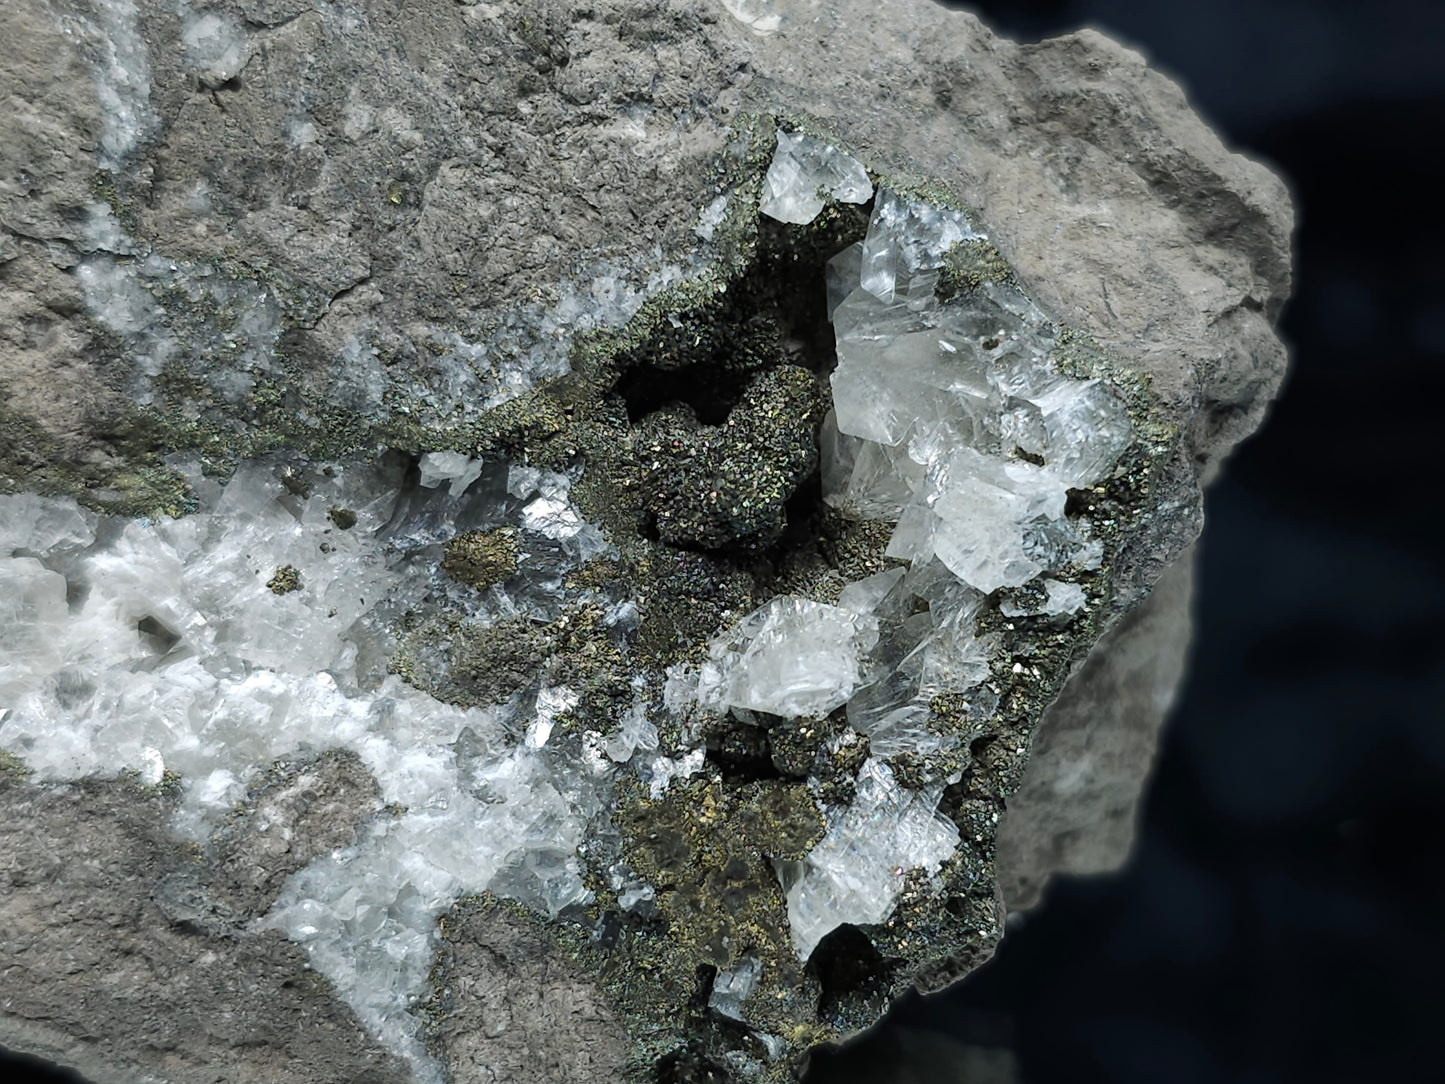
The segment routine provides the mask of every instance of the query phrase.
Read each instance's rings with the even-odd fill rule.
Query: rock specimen
[[[1109,633],[1198,534],[1201,482],[1258,419],[1284,368],[1272,323],[1288,290],[1289,205],[1277,180],[1219,147],[1168,82],[1095,33],[1019,48],[936,6],[619,0],[587,4],[51,1],[6,9],[0,231],[0,797],[7,809],[0,967],[24,977],[0,1003],[0,1042],[67,1060],[104,1079],[307,1079],[555,1081],[786,1079],[814,1046],[872,1022],[898,991],[941,986],[987,958],[1002,928],[1001,876],[1019,901],[1067,857],[1045,844],[1066,827],[1078,741],[1108,729],[1089,706],[1139,618]],[[102,1004],[117,991],[145,1002],[152,982],[179,991],[205,1042],[163,1013],[145,1030]],[[1144,763],[1129,757],[1090,805],[1123,822]],[[1000,818],[1020,784],[1028,812],[995,870]],[[1044,770],[1024,781],[1030,739],[1051,704]]]

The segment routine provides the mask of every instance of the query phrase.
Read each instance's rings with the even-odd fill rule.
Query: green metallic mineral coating
[[[654,457],[641,473],[640,487],[649,525],[664,544],[715,549],[730,546],[761,547],[775,540],[788,525],[784,506],[806,477],[817,468],[816,429],[823,413],[816,383],[808,370],[783,364],[750,381],[741,400],[720,426],[702,426],[688,410],[661,410],[652,415],[637,438],[643,458]]]
[[[277,568],[266,584],[267,588],[277,595],[284,595],[298,590],[302,587],[300,571],[294,566],[290,565],[284,565]]]
[[[23,780],[32,775],[32,770],[20,757],[0,748],[0,776]]]
[[[484,588],[508,578],[516,572],[518,563],[518,550],[515,532],[509,528],[500,528],[490,531],[473,531],[460,534],[446,545],[441,567],[453,578],[477,588]]]
[[[838,143],[811,118],[748,116],[734,127],[741,154],[721,156],[715,180],[730,202],[715,235],[716,266],[648,300],[625,328],[577,336],[570,371],[462,426],[426,426],[402,410],[387,410],[380,422],[330,404],[308,376],[308,331],[326,300],[286,285],[282,336],[273,365],[236,407],[225,406],[180,367],[167,369],[159,390],[211,405],[201,414],[138,407],[118,432],[112,463],[68,466],[33,425],[0,411],[0,488],[73,495],[88,505],[135,515],[181,515],[192,506],[183,481],[158,458],[162,451],[198,451],[212,473],[223,473],[240,459],[284,447],[319,458],[371,454],[388,447],[449,449],[558,469],[584,464],[571,496],[588,521],[602,526],[617,552],[573,574],[573,581],[620,586],[640,603],[641,622],[628,657],[609,639],[598,608],[578,610],[543,626],[520,619],[483,629],[437,619],[405,631],[391,667],[414,684],[454,704],[484,705],[504,700],[532,679],[540,659],[582,695],[578,707],[558,718],[555,742],[578,750],[585,729],[605,730],[636,669],[696,658],[730,622],[780,591],[832,602],[842,585],[897,564],[884,555],[892,525],[848,520],[816,495],[817,427],[827,406],[825,375],[832,362],[818,280],[827,258],[865,235],[868,209],[831,203],[809,226],[784,227],[755,212],[779,123]],[[935,989],[987,959],[1003,928],[992,863],[998,817],[1023,770],[1032,729],[1106,622],[1112,559],[1124,534],[1137,528],[1159,474],[1180,445],[1144,380],[1083,335],[1062,327],[1052,363],[1064,375],[1108,380],[1125,401],[1137,438],[1108,481],[1071,494],[1070,513],[1087,516],[1105,549],[1104,571],[1071,570],[1059,577],[1085,589],[1086,605],[1066,621],[1004,617],[993,598],[978,617],[978,634],[998,637],[997,663],[984,687],[999,697],[995,715],[983,723],[966,695],[940,695],[931,704],[931,728],[957,743],[949,753],[894,761],[902,782],[954,776],[941,807],[959,828],[962,844],[933,883],[914,873],[888,922],[863,930],[884,965],[850,989],[828,989],[797,960],[775,863],[799,860],[825,832],[818,802],[801,780],[818,778],[823,802],[847,802],[868,741],[838,742],[850,732],[843,717],[772,724],[760,735],[705,734],[716,755],[705,770],[654,798],[634,782],[619,782],[612,817],[627,862],[657,890],[657,913],[647,918],[618,910],[616,897],[594,870],[585,921],[549,924],[518,905],[486,896],[462,900],[442,921],[442,938],[462,916],[500,908],[529,925],[604,991],[636,1044],[632,1080],[652,1079],[657,1058],[707,1060],[740,1040],[705,1008],[713,974],[751,954],[763,963],[758,986],[742,1007],[750,1025],[803,1048],[872,1022],[883,1004],[915,982]],[[441,566],[451,577],[481,589],[515,574],[520,557],[515,536],[506,529],[462,534],[448,545]],[[986,282],[1013,282],[1013,272],[990,241],[956,245],[941,276],[940,297],[959,299]],[[223,304],[191,302],[177,333],[212,337],[237,321]],[[876,182],[949,208],[962,204],[937,181],[875,176]],[[108,177],[99,176],[95,192],[124,223],[126,208]],[[300,587],[297,570],[285,565],[267,583],[279,595]],[[787,1059],[765,1061],[764,1083],[783,1081],[794,1067]],[[729,778],[718,762],[759,765],[752,778]],[[523,24],[520,39],[541,57],[548,40]],[[265,269],[225,267],[217,273],[269,282]],[[23,772],[16,758],[0,752],[0,774]],[[338,529],[355,525],[353,511],[330,510]],[[605,922],[616,931],[608,945],[592,935]],[[718,403],[727,408],[719,420],[698,416]],[[676,740],[676,723],[663,722],[664,742]],[[445,658],[445,679],[433,674],[432,658]]]
[[[338,507],[328,508],[328,517],[336,526],[339,530],[348,530],[355,526],[357,519],[356,513],[350,509]]]
[[[941,300],[949,300],[962,290],[975,289],[985,282],[1009,283],[1014,281],[1012,271],[998,249],[989,240],[962,241],[951,249],[941,270],[936,293]]]
[[[808,1018],[817,993],[796,957],[789,937],[785,901],[772,862],[799,859],[823,837],[823,824],[810,791],[800,783],[767,780],[727,787],[721,779],[695,777],[685,783],[675,783],[659,801],[640,795],[620,807],[614,821],[623,834],[625,855],[636,870],[658,889],[658,906],[681,956],[698,968],[735,966],[745,955],[758,958],[767,981],[744,1005],[744,1013],[766,1032],[789,1028]]]

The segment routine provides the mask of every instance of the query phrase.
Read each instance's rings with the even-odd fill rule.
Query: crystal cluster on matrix
[[[828,195],[841,203],[865,204],[874,192],[867,170],[857,160],[810,136],[781,131],[777,133],[777,149],[765,177],[759,212],[784,223],[805,224],[812,221],[822,210]]]
[[[591,253],[574,276],[500,312],[460,314],[443,325],[396,326],[394,321],[364,316],[347,332],[318,394],[309,398],[295,420],[319,428],[325,414],[341,411],[387,420],[393,402],[406,402],[406,418],[432,427],[463,424],[569,370],[574,335],[626,325],[648,299],[704,269],[705,254],[690,253],[687,266],[666,261],[659,246],[635,260]],[[202,391],[184,402],[161,405],[234,428],[233,415],[251,408],[265,384],[298,383],[277,356],[282,316],[316,304],[305,289],[258,285],[244,265],[236,275],[222,262],[182,258],[148,241],[127,235],[105,202],[89,206],[80,262],[74,269],[91,316],[125,343],[130,367],[124,391],[139,405],[160,404],[163,371],[182,373]],[[89,0],[84,6],[54,14],[68,35],[75,37],[92,71],[103,127],[95,154],[99,168],[119,177],[161,126],[151,102],[152,61],[135,0]],[[206,88],[220,87],[242,72],[254,48],[243,19],[176,0],[182,62]],[[250,213],[250,208],[223,205],[205,181],[197,182],[186,205],[201,230]],[[294,146],[306,142],[317,157],[319,174],[337,187],[347,183],[309,120],[297,119],[283,133]],[[337,35],[354,31],[357,16],[343,6],[319,5],[317,13]],[[409,366],[383,365],[382,353],[409,355]]]
[[[358,845],[322,857],[291,877],[264,924],[306,945],[312,960],[380,1038],[415,1062],[420,1079],[438,1078],[416,1037],[411,1001],[426,990],[438,915],[463,893],[492,889],[551,915],[588,898],[576,853],[600,812],[619,761],[655,755],[656,733],[630,717],[602,744],[611,755],[580,762],[548,745],[554,718],[577,703],[573,691],[536,682],[503,703],[466,710],[441,702],[386,672],[390,617],[407,610],[446,607],[460,589],[436,572],[438,549],[459,529],[512,528],[535,559],[527,571],[466,600],[473,620],[483,623],[520,615],[547,621],[588,594],[563,586],[563,573],[609,550],[568,501],[568,476],[441,452],[421,458],[418,484],[405,484],[406,462],[337,465],[297,474],[272,463],[247,462],[223,485],[190,471],[200,510],[177,520],[128,521],[87,512],[72,501],[27,494],[0,497],[0,746],[21,756],[40,780],[134,772],[151,785],[176,771],[183,789],[174,829],[200,841],[243,796],[249,779],[276,759],[334,748],[354,749],[375,777],[388,811],[371,821]],[[289,570],[286,589],[277,590],[278,569]]]
[[[986,241],[963,212],[872,187],[862,163],[818,138],[780,131],[759,210],[783,222],[807,223],[827,201],[874,202],[866,236],[829,261],[825,280],[838,357],[821,442],[824,499],[848,516],[896,524],[886,552],[899,566],[846,586],[835,606],[789,596],[774,599],[716,638],[701,666],[675,666],[669,675],[669,704],[754,721],[758,711],[788,719],[821,717],[842,706],[851,728],[870,740],[851,805],[824,806],[827,834],[805,859],[782,873],[794,946],[802,960],[838,925],[879,923],[891,914],[910,870],[936,871],[958,846],[957,828],[936,810],[945,786],[958,777],[929,777],[920,789],[901,785],[889,764],[893,758],[957,751],[972,735],[932,728],[931,702],[945,692],[964,696],[968,721],[981,728],[995,710],[997,695],[986,683],[996,645],[975,632],[975,618],[991,592],[1028,585],[1042,575],[1097,567],[1103,550],[1086,525],[1065,515],[1067,491],[1105,478],[1134,436],[1124,405],[1106,384],[1058,375],[1049,364],[1058,331],[1018,289],[991,281],[943,301],[938,288],[947,258],[961,243]],[[1074,614],[1086,602],[1080,586],[1051,578],[1043,580],[1037,606],[1006,600],[1010,614]]]
[[[942,780],[918,791],[899,786],[888,763],[871,756],[859,771],[853,803],[829,817],[828,832],[796,870],[783,870],[790,927],[795,946],[810,948],[843,922],[864,925],[880,923],[889,918],[900,890],[900,869],[935,868],[955,852],[960,839],[956,825],[936,812],[944,787]]]
[[[982,238],[965,214],[877,188],[859,161],[813,136],[781,132],[758,210],[786,223],[808,223],[832,200],[874,204],[866,236],[827,264],[825,289],[839,357],[821,440],[824,499],[848,516],[891,523],[891,568],[843,586],[835,601],[777,596],[715,637],[701,663],[670,668],[661,705],[647,699],[662,677],[636,667],[630,705],[565,750],[553,730],[579,693],[549,680],[542,658],[531,682],[504,701],[464,709],[437,699],[388,672],[400,618],[452,614],[481,627],[520,617],[543,624],[582,604],[605,608],[609,627],[636,629],[637,602],[602,588],[569,584],[566,573],[611,550],[568,497],[574,476],[449,452],[323,466],[247,461],[223,484],[182,461],[198,507],[182,519],[126,521],[37,495],[0,496],[0,747],[21,756],[41,781],[134,771],[149,784],[174,771],[182,785],[176,830],[202,842],[272,761],[336,747],[354,749],[378,781],[381,805],[353,846],[322,856],[291,876],[262,925],[296,939],[379,1039],[411,1060],[421,1081],[441,1079],[420,1041],[415,1006],[435,956],[437,917],[462,894],[492,890],[554,917],[589,898],[582,864],[605,876],[623,909],[654,914],[656,890],[626,867],[610,817],[616,779],[632,772],[654,798],[707,763],[701,719],[811,719],[842,711],[850,729],[830,742],[869,748],[846,803],[812,780],[825,832],[803,859],[778,865],[794,949],[804,961],[833,928],[886,922],[915,870],[925,884],[957,850],[959,831],[938,807],[971,738],[995,711],[989,676],[997,645],[975,627],[989,594],[1006,586],[1005,615],[1072,615],[1087,603],[1069,573],[1098,565],[1103,549],[1064,508],[1067,490],[1105,478],[1133,436],[1123,406],[1105,383],[1061,377],[1048,364],[1057,332],[1018,290],[991,282],[941,301],[937,287],[949,251]],[[168,261],[126,237],[103,203],[91,208],[92,255],[76,269],[92,313],[131,345],[142,398],[150,376],[183,357],[163,295],[239,312],[223,366],[207,372],[225,401],[240,401],[270,369],[281,307],[265,287]],[[681,271],[666,266],[638,290],[610,270],[561,291],[555,306],[514,314],[496,335],[537,334],[552,346],[510,369],[496,363],[503,348],[436,331],[448,372],[443,404],[464,397],[482,410],[559,371],[571,330],[621,324]],[[505,528],[516,571],[465,587],[442,572],[444,547],[461,534]],[[719,972],[709,1002],[717,1013],[746,1022],[749,998],[770,979],[755,955]],[[373,351],[357,340],[342,350],[356,404],[379,398]],[[204,20],[193,25],[197,57],[224,73],[233,37]],[[957,694],[965,726],[938,729],[930,705],[941,693]],[[706,240],[723,222],[727,195],[704,207],[696,231]],[[447,652],[435,648],[420,664],[444,676]],[[663,749],[660,729],[681,739]]]
[[[319,426],[322,412],[340,410],[385,420],[392,399],[409,402],[417,419],[435,427],[471,420],[568,371],[574,335],[597,329],[622,327],[653,295],[684,280],[687,272],[678,264],[663,264],[642,278],[615,261],[598,257],[578,280],[560,282],[550,303],[531,299],[499,315],[487,329],[424,328],[417,332],[417,365],[386,367],[376,347],[384,330],[378,321],[364,321],[344,339],[323,390],[298,419],[308,426]],[[287,380],[290,375],[277,356],[283,311],[296,300],[280,296],[277,290],[203,262],[171,258],[153,246],[127,236],[107,204],[98,201],[88,208],[85,242],[87,254],[74,270],[91,316],[125,343],[132,366],[127,392],[138,405],[156,404],[163,371],[181,369],[229,408],[245,408],[264,384]]]

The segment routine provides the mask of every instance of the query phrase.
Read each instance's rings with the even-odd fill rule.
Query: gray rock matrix
[[[971,210],[1017,278],[1043,308],[1138,373],[1178,438],[1145,514],[1115,558],[1101,637],[1032,734],[1033,762],[1003,768],[1013,793],[997,839],[995,909],[1032,906],[1051,872],[1108,870],[1127,853],[1135,803],[1187,644],[1190,548],[1200,529],[1200,492],[1232,447],[1258,425],[1287,365],[1274,325],[1289,291],[1291,210],[1285,186],[1265,168],[1225,149],[1174,85],[1135,54],[1091,30],[1025,47],[995,37],[975,17],[926,2],[681,0],[327,2],[232,0],[205,6],[145,0],[19,0],[0,16],[0,489],[63,492],[118,511],[165,509],[170,482],[136,449],[148,438],[134,411],[154,374],[99,321],[83,268],[118,247],[108,228],[174,260],[245,269],[288,297],[276,328],[299,383],[346,410],[360,340],[405,365],[449,329],[533,337],[586,264],[642,279],[662,264],[686,265],[700,247],[699,220],[742,117],[803,117],[877,172],[943,185]],[[368,772],[345,753],[277,766],[203,850],[171,835],[166,792],[123,779],[43,786],[0,759],[0,1045],[35,1052],[103,1081],[406,1081],[412,1068],[377,1042],[280,934],[250,932],[295,869],[352,839],[376,798]],[[447,917],[439,966],[448,987],[433,1007],[433,1052],[454,1082],[605,1081],[638,1074],[636,1044],[600,985],[513,911],[486,904]],[[983,962],[992,941],[919,976],[937,986]],[[242,355],[175,327],[174,340],[221,368]],[[668,1080],[720,1070],[673,1057]]]

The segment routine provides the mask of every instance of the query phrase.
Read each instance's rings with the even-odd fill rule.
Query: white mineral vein
[[[356,750],[396,813],[375,816],[358,845],[323,856],[292,876],[264,923],[298,941],[378,1037],[412,1060],[421,1080],[440,1079],[420,1043],[414,1007],[434,957],[437,916],[463,893],[494,890],[551,915],[586,899],[578,849],[606,818],[611,782],[619,771],[637,772],[655,797],[705,766],[701,743],[660,750],[658,713],[673,712],[688,735],[698,713],[815,718],[839,708],[871,745],[850,804],[822,808],[827,833],[803,860],[780,869],[794,947],[804,960],[830,929],[887,920],[911,871],[936,872],[958,847],[958,829],[937,810],[946,779],[913,790],[896,780],[890,758],[955,748],[966,737],[930,728],[930,702],[941,693],[962,693],[980,726],[995,707],[987,684],[993,641],[975,635],[974,619],[989,592],[1041,580],[1037,605],[1007,600],[1005,614],[1063,615],[1086,604],[1082,589],[1056,576],[1098,564],[1099,546],[1064,511],[1067,490],[1106,478],[1133,435],[1123,406],[1109,386],[1052,372],[1053,325],[1014,289],[991,284],[945,305],[934,293],[949,250],[980,237],[965,215],[878,190],[866,238],[830,261],[826,280],[839,357],[822,442],[824,498],[848,515],[896,524],[888,551],[901,565],[845,587],[836,605],[779,595],[716,637],[701,667],[673,667],[662,705],[647,702],[642,678],[613,733],[591,733],[580,764],[549,746],[555,719],[578,702],[572,689],[539,685],[501,705],[460,710],[386,673],[393,613],[458,589],[438,573],[435,552],[462,517],[512,529],[552,556],[525,563],[514,583],[491,587],[473,620],[552,616],[584,597],[561,574],[609,549],[568,498],[569,476],[442,451],[421,456],[419,485],[404,495],[401,468],[338,463],[298,495],[270,463],[246,463],[222,486],[187,466],[200,509],[176,520],[126,521],[38,495],[0,496],[0,746],[21,755],[41,780],[134,771],[151,784],[173,770],[183,782],[177,830],[201,840],[275,759],[337,747]],[[130,342],[152,376],[176,356],[150,289],[158,281],[241,312],[226,396],[244,396],[279,327],[276,303],[259,288],[134,253],[101,204],[91,219],[96,255],[76,269],[94,315]],[[865,203],[875,191],[862,164],[818,139],[780,132],[761,210],[786,222],[809,222],[830,199]],[[676,271],[637,291],[606,275],[565,294],[549,318],[557,328],[619,323]],[[106,147],[123,154],[145,100],[127,90],[126,69],[105,74],[115,106]],[[200,19],[186,41],[218,78],[241,60],[235,37]],[[717,977],[713,1008],[740,1018],[761,966],[751,956]],[[624,908],[650,908],[655,892],[618,861],[607,872]],[[557,368],[532,361],[491,387],[489,404]],[[609,622],[636,627],[637,603],[610,601]],[[350,372],[364,383],[376,360],[357,342]],[[726,208],[721,196],[700,219],[709,235]],[[442,345],[463,361],[470,347],[455,336]],[[129,5],[105,7],[123,25]],[[344,529],[334,510],[356,515]]]

